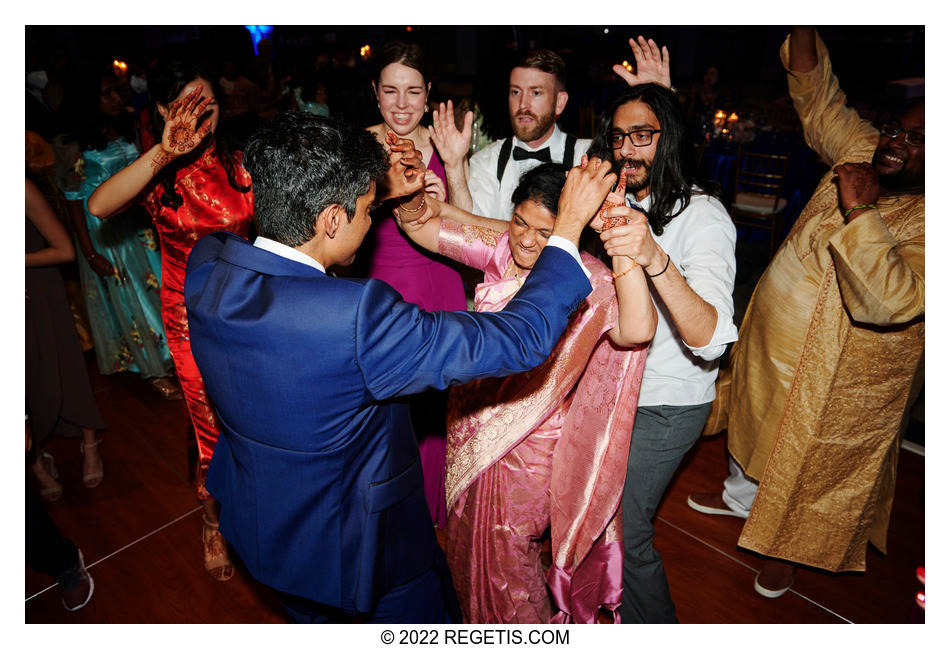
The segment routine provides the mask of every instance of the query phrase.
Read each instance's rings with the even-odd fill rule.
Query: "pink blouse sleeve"
[[[506,234],[489,229],[475,226],[462,224],[442,218],[439,234],[439,253],[443,255],[473,268],[487,272],[495,266],[496,251]]]

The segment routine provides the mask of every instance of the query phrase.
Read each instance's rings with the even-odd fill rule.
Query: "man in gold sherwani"
[[[796,563],[834,571],[864,571],[867,541],[883,551],[894,492],[900,438],[906,426],[906,414],[922,385],[924,340],[924,110],[922,99],[878,131],[845,105],[845,96],[831,70],[827,49],[814,30],[796,28],[780,50],[791,94],[809,144],[831,167],[758,284],[744,318],[728,367],[720,373],[716,400],[705,432],[714,433],[727,427],[731,469],[722,494],[691,494],[689,506],[706,514],[725,514],[747,518],[738,545],[770,557],[756,579],[755,590],[766,597],[780,597],[793,583]]]

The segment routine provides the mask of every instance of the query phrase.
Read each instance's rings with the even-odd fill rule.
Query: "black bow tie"
[[[529,159],[534,159],[543,162],[551,162],[551,156],[549,146],[536,151],[532,151],[518,147],[515,147],[512,152],[514,161],[519,161]]]

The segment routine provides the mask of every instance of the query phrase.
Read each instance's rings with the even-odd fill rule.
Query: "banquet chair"
[[[781,194],[789,162],[789,156],[748,151],[740,147],[738,151],[733,189],[733,198],[730,213],[735,225],[765,230],[769,232],[769,258],[775,253],[782,229],[783,215],[788,201]]]

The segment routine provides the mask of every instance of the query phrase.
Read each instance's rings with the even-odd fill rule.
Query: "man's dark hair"
[[[545,163],[531,169],[521,176],[519,184],[512,194],[512,204],[516,207],[526,201],[535,201],[556,216],[558,211],[558,206],[560,195],[566,181],[566,172],[569,168],[557,163]]]
[[[564,60],[556,52],[546,49],[533,49],[529,51],[514,64],[511,69],[521,67],[534,69],[554,75],[555,79],[555,91],[560,92],[566,90],[566,66]]]
[[[300,246],[314,238],[316,217],[326,208],[333,204],[342,205],[349,220],[355,215],[357,199],[368,192],[372,181],[381,182],[389,168],[388,157],[383,148],[369,131],[338,121],[300,111],[288,111],[279,114],[250,137],[245,153],[245,166],[251,175],[254,188],[254,217],[259,234],[292,247]]]
[[[684,115],[675,95],[666,88],[656,84],[640,84],[627,89],[615,99],[601,117],[596,134],[588,151],[589,156],[614,161],[613,150],[610,143],[610,136],[613,129],[613,118],[618,109],[626,103],[640,101],[649,106],[659,121],[661,133],[657,134],[657,147],[650,174],[649,183],[651,203],[647,216],[653,232],[660,236],[668,223],[686,208],[693,193],[716,194],[715,188],[704,183],[696,183],[687,144]],[[693,188],[694,183],[701,187],[697,193]]]

